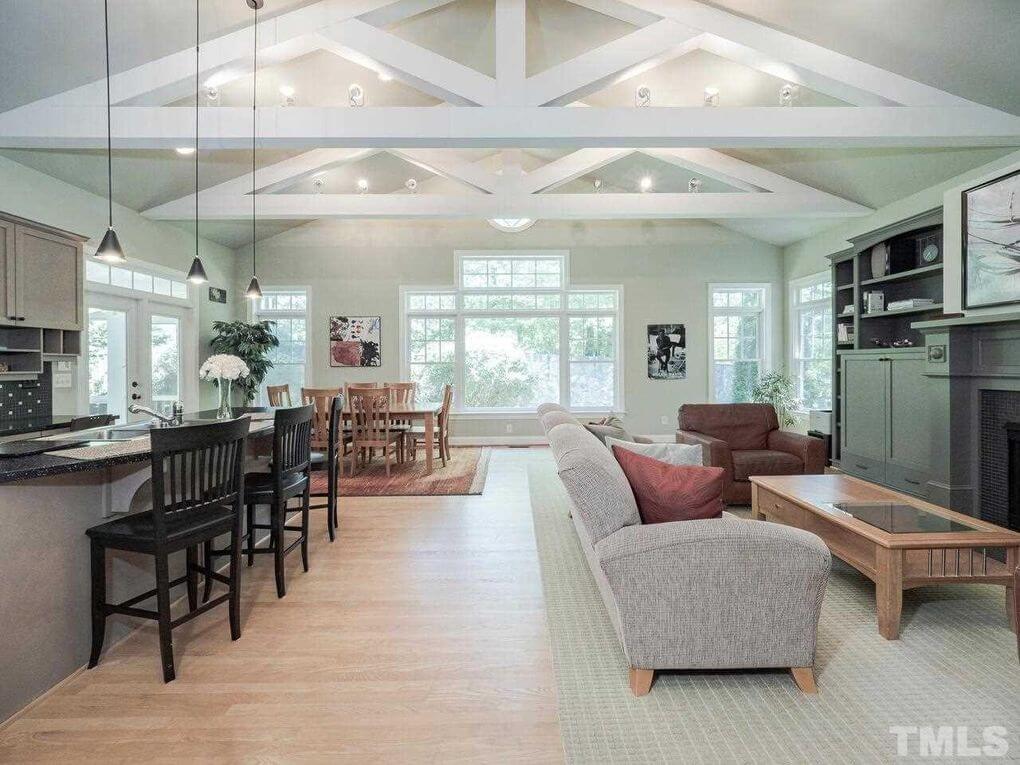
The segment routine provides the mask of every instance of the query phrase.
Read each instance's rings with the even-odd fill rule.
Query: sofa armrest
[[[789,453],[801,459],[804,467],[804,474],[820,474],[824,472],[826,460],[825,442],[821,439],[789,431],[776,430],[769,433],[767,445],[769,449]]]
[[[681,444],[702,445],[704,465],[723,468],[725,475],[724,479],[727,487],[733,480],[733,471],[732,454],[728,443],[720,439],[695,431],[681,429],[676,432],[676,442]]]
[[[634,442],[644,444],[651,444],[655,442],[652,438],[644,436],[637,435],[633,435]]]
[[[732,518],[627,526],[595,545],[598,562],[608,581],[618,607],[624,647],[632,667],[656,669],[675,668],[800,667],[813,665],[818,619],[832,558],[820,538],[806,531],[775,524]]]

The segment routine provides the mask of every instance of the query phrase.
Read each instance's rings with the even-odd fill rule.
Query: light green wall
[[[944,294],[945,312],[950,313],[961,312],[961,191],[1020,168],[1020,151],[1018,151],[881,208],[868,216],[851,220],[817,235],[788,246],[783,250],[785,274],[787,280],[828,269],[826,256],[848,247],[848,238],[856,236],[938,207],[944,207]],[[990,313],[1011,309],[1006,307],[966,313]]]
[[[107,200],[103,198],[4,158],[0,156],[0,211],[92,238],[91,243],[97,245],[107,226]],[[127,208],[115,204],[113,221],[128,258],[186,272],[194,255],[193,233],[162,222],[150,220]],[[212,286],[230,287],[234,276],[233,253],[229,248],[201,239],[200,252]],[[212,321],[228,320],[234,317],[236,305],[208,302],[206,289],[202,288],[199,303],[199,360],[207,355]],[[58,413],[74,413],[75,401],[66,391],[55,392],[54,406]],[[201,385],[203,405],[210,405],[216,398],[209,385]]]
[[[259,276],[263,285],[311,287],[311,342],[313,357],[309,385],[336,386],[346,381],[395,380],[399,373],[399,286],[453,285],[455,249],[569,249],[571,285],[618,284],[624,287],[624,370],[626,422],[636,433],[673,433],[677,407],[682,403],[707,401],[707,284],[713,282],[771,282],[776,316],[771,335],[773,356],[782,357],[782,262],[780,249],[704,221],[596,222],[542,221],[521,234],[503,234],[477,221],[334,221],[309,224],[258,243]],[[328,316],[332,314],[382,315],[382,368],[342,369],[328,367]],[[682,381],[652,381],[647,378],[645,335],[647,323],[683,322],[687,326],[688,378]],[[507,436],[506,426],[513,426],[512,436],[539,435],[538,423],[531,417],[509,420],[461,419],[454,424],[455,436]],[[243,290],[250,276],[250,247],[238,251],[235,290]]]

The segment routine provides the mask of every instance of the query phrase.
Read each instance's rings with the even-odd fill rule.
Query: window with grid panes
[[[711,342],[709,380],[711,401],[721,403],[746,402],[751,401],[751,390],[765,366],[765,327],[768,317],[768,285],[740,285],[719,284],[711,286],[709,300],[709,318],[711,330]]]

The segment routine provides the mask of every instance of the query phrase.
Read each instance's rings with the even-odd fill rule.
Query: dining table
[[[434,459],[432,446],[435,436],[435,431],[437,419],[442,409],[442,403],[429,403],[409,402],[403,403],[391,402],[389,406],[389,420],[394,421],[409,421],[413,423],[420,420],[423,424],[426,447],[425,452],[426,467],[425,475],[430,475],[433,470]],[[345,403],[343,410],[344,421],[348,422],[352,418],[349,403]]]

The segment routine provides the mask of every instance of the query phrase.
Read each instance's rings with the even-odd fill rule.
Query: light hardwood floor
[[[74,678],[0,732],[0,761],[202,761],[459,762],[562,762],[562,754],[548,634],[528,494],[526,468],[529,459],[548,459],[548,451],[500,450],[493,454],[485,494],[477,497],[343,498],[339,540],[331,546],[326,539],[324,510],[314,513],[310,573],[301,573],[299,555],[288,556],[288,596],[276,599],[271,561],[262,555],[253,569],[245,569],[242,639],[230,642],[225,609],[217,609],[174,632],[178,680],[168,685],[161,683],[156,633],[148,626],[106,654],[98,667]]]

